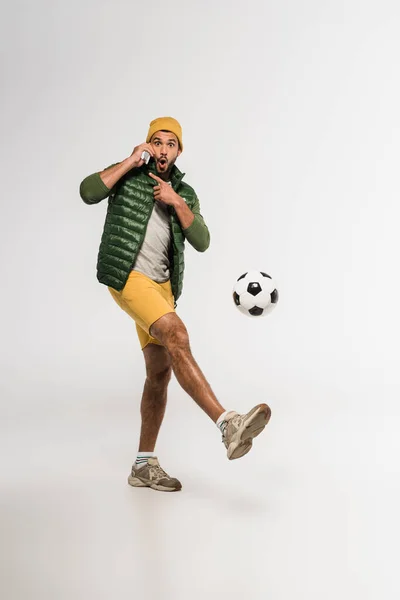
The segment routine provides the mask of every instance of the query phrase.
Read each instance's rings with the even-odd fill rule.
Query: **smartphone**
[[[147,165],[150,159],[150,153],[146,151],[143,151],[141,157],[145,162]]]

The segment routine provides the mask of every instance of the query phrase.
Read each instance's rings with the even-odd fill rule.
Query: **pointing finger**
[[[163,181],[158,177],[152,173],[149,173],[150,177],[151,177],[160,183],[163,183]]]

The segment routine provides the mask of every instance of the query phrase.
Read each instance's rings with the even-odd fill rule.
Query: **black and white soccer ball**
[[[272,312],[278,302],[279,296],[274,280],[266,273],[258,271],[250,271],[238,277],[233,289],[233,299],[236,306],[241,312],[251,317],[264,316]]]

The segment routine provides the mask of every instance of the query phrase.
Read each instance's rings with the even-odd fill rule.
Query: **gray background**
[[[397,576],[399,525],[399,311],[399,50],[400,9],[397,2],[354,1],[207,2],[39,2],[2,4],[1,167],[2,346],[1,363],[1,596],[10,600],[103,599],[132,597],[172,599],[241,598],[283,600],[392,599],[400,597]],[[223,405],[244,412],[259,401],[268,401],[274,414],[270,424],[244,460],[228,462],[217,429],[173,380],[170,401],[156,451],[165,469],[183,481],[183,493],[170,495],[129,488],[125,481],[136,453],[144,366],[133,323],[95,278],[95,267],[107,202],[87,207],[78,196],[79,183],[86,175],[128,156],[145,138],[151,118],[171,114],[183,124],[185,150],[177,163],[197,192],[211,233],[211,248],[203,255],[187,246],[185,288],[177,310],[189,329],[194,354]],[[230,292],[238,275],[256,267],[276,277],[281,297],[278,309],[264,320],[249,320],[234,308]]]

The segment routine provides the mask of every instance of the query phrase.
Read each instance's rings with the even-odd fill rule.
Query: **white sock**
[[[230,411],[226,411],[220,415],[216,422],[217,427],[220,429],[221,433],[224,433],[227,423],[226,418],[227,414],[232,411],[228,410]]]
[[[135,463],[135,468],[138,469],[142,468],[143,466],[147,465],[148,459],[153,457],[155,456],[154,452],[138,452],[137,457]]]

